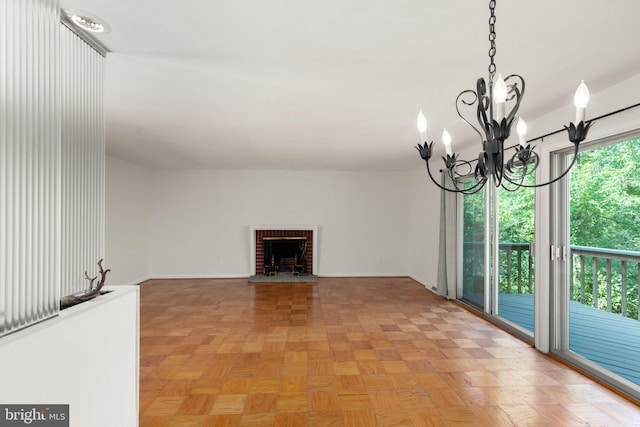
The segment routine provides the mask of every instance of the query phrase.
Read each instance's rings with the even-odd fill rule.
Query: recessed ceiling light
[[[72,15],[71,18],[74,23],[78,26],[84,30],[96,33],[104,32],[105,28],[103,24],[98,21],[88,17],[79,15]]]
[[[102,19],[93,14],[78,10],[61,9],[66,18],[68,26],[71,24],[81,30],[90,33],[102,34],[102,35],[110,33],[111,29],[109,25]]]

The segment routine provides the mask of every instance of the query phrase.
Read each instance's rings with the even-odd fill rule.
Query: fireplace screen
[[[285,273],[298,275],[307,273],[307,237],[263,237],[264,257],[264,274],[271,275]]]

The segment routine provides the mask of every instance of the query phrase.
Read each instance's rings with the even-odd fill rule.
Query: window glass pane
[[[484,248],[484,232],[485,228],[484,219],[484,192],[480,191],[472,195],[466,195],[462,197],[463,213],[463,223],[462,227],[463,233],[462,276],[463,290],[461,298],[466,302],[478,308],[483,309],[484,305],[484,279],[485,275]]]
[[[638,275],[640,268],[640,180],[637,173],[637,167],[640,162],[640,138],[597,148],[580,153],[577,163],[570,173],[570,255],[569,312],[569,349],[576,353],[633,382],[640,385],[640,324],[638,313]]]
[[[499,288],[498,299],[498,314],[502,317],[533,333],[534,327],[534,296],[533,257],[530,249],[534,239],[535,199],[535,188],[521,188],[516,191],[508,191],[501,188],[499,192],[498,218],[499,248],[498,252],[499,262],[498,284]],[[529,185],[535,183],[535,175],[529,175],[526,181]]]

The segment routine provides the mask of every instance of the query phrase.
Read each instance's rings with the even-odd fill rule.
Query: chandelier
[[[433,142],[427,142],[427,122],[421,110],[418,116],[417,124],[423,145],[418,144],[416,148],[425,162],[429,178],[441,189],[452,192],[466,194],[473,194],[481,190],[488,180],[492,180],[495,186],[511,191],[524,187],[533,188],[548,185],[564,177],[576,162],[579,145],[586,137],[593,120],[585,122],[585,112],[589,97],[589,91],[583,80],[573,97],[576,108],[576,122],[563,127],[567,130],[569,139],[574,145],[574,154],[572,162],[561,175],[550,181],[539,184],[533,184],[526,178],[534,173],[539,164],[539,157],[532,146],[526,142],[527,125],[521,117],[516,120],[516,115],[525,91],[525,81],[519,74],[512,74],[503,79],[501,74],[497,74],[494,58],[496,52],[495,13],[496,0],[491,0],[489,4],[490,13],[489,24],[489,38],[490,44],[488,73],[488,88],[484,78],[478,78],[475,91],[470,89],[462,91],[456,98],[456,110],[459,117],[479,135],[482,143],[482,149],[477,159],[469,161],[460,159],[451,149],[451,137],[445,128],[442,138],[446,153],[442,158],[444,162],[444,171],[448,174],[453,187],[443,186],[433,177],[429,163],[432,156]],[[464,117],[460,107],[472,107],[475,105],[478,128]],[[509,138],[514,122],[519,140],[518,144],[505,148],[504,143]]]

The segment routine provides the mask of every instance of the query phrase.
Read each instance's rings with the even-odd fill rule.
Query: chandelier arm
[[[544,183],[531,185],[527,184],[520,184],[519,187],[526,188],[537,188],[549,185],[555,183],[561,179],[569,173],[576,162],[579,148],[579,143],[574,143],[574,152],[572,162],[562,174],[554,179]],[[505,179],[515,185],[519,185],[511,180],[510,180],[508,176],[506,176]]]
[[[525,82],[522,76],[518,74],[511,74],[504,79],[507,83],[510,79],[514,78],[519,80],[521,85],[521,89],[518,89],[517,83],[511,84],[513,85],[508,85],[510,94],[513,91],[513,95],[507,100],[511,100],[515,98],[515,104],[511,110],[507,117],[507,122],[510,127],[513,120],[514,120],[525,92]]]
[[[488,139],[491,133],[491,125],[486,113],[488,109],[492,107],[492,100],[490,95],[487,95],[486,83],[484,78],[479,78],[476,85],[477,91],[476,93],[478,102],[477,109],[477,120],[480,125],[482,125],[485,136],[480,138],[483,140]]]
[[[513,184],[514,182],[513,177],[517,178],[519,182],[516,184],[520,185],[528,174],[529,175],[535,171],[539,165],[539,156],[532,150],[536,148],[529,145],[525,147],[518,145],[517,150],[511,158],[505,165],[505,172]]]
[[[467,195],[474,194],[483,188],[486,179],[484,179],[477,181],[469,188],[464,189],[459,189],[456,184],[456,180],[451,177],[455,187],[455,189],[447,188],[443,186],[435,180],[430,169],[429,162],[428,160],[425,160],[426,167],[429,177],[434,184],[442,190],[454,193],[459,193]]]
[[[483,141],[483,136],[479,129],[470,123],[462,114],[459,108],[459,104],[461,103],[467,106],[471,106],[475,103],[480,101],[478,95],[475,91],[469,89],[463,91],[459,93],[456,99],[456,111],[459,117],[479,135],[481,142]],[[466,101],[463,97],[467,94],[473,94],[473,101]],[[480,108],[478,105],[478,109]]]
[[[447,191],[457,193],[464,193],[464,190],[457,189],[450,189],[443,186],[435,180],[433,176],[429,166],[429,162],[425,159],[426,168],[429,176],[433,183],[441,189]],[[455,186],[455,180],[453,180],[454,184]]]
[[[482,178],[478,179],[476,173],[472,173],[473,169],[471,165],[471,161],[463,160],[459,160],[456,153],[453,157],[447,156],[447,160],[443,157],[445,161],[445,165],[448,169],[449,175],[453,182],[455,187],[459,189],[457,183],[459,182],[458,178],[463,178],[473,176],[473,185],[463,189],[463,194],[474,194],[483,186],[486,181],[487,180]],[[464,174],[459,173],[459,171],[462,166],[468,167],[468,172]],[[472,182],[470,179],[466,182]]]
[[[463,195],[471,195],[475,194],[484,188],[484,186],[486,182],[486,178],[484,178],[480,180],[475,182],[471,187],[464,189]]]
[[[522,185],[520,185],[523,181],[524,177],[523,176],[520,180],[520,184],[516,183],[515,183],[510,179],[506,177],[505,176],[505,180],[501,183],[501,187],[505,190],[510,192],[514,192],[520,189]],[[513,188],[509,188],[508,184],[513,184],[514,186]]]
[[[527,172],[526,168],[520,168],[521,173],[517,174],[513,172],[513,157],[507,164],[505,168],[505,180],[501,183],[501,187],[507,191],[514,192],[521,188],[523,184],[526,177],[537,168],[539,162],[534,161],[535,164],[531,172]],[[510,188],[508,184],[511,184],[515,187]],[[518,155],[517,152],[514,157]]]

